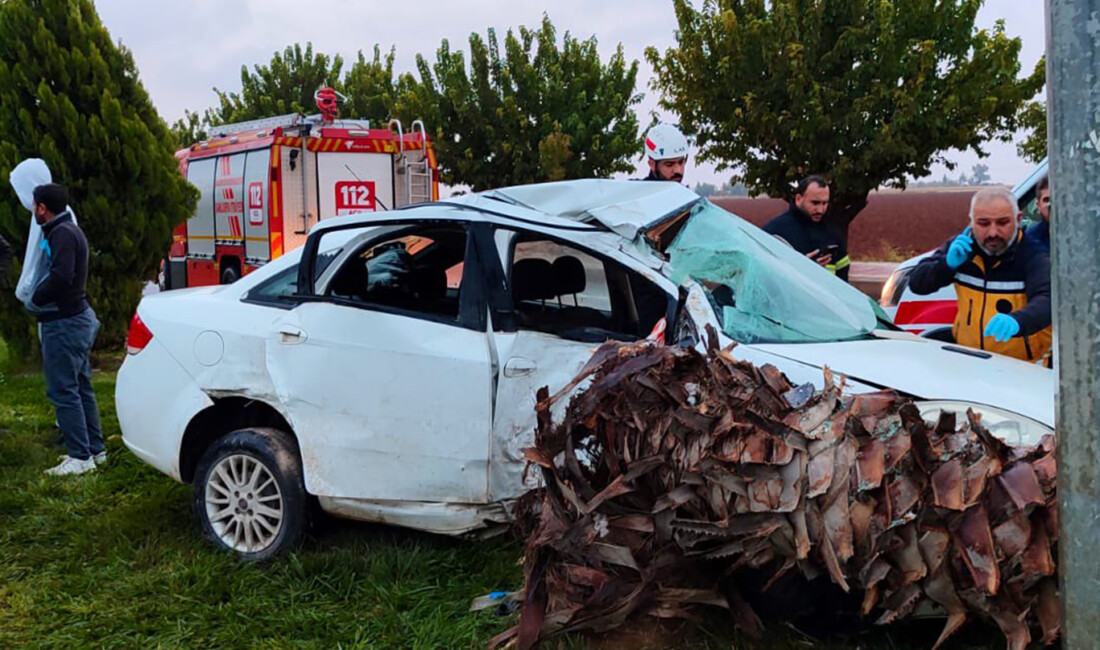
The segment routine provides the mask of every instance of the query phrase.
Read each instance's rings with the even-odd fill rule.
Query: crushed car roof
[[[628,238],[633,238],[637,232],[698,201],[699,196],[681,184],[672,182],[643,182],[618,180],[586,179],[510,187],[479,193],[483,197],[500,200],[548,215],[585,223],[595,222]]]
[[[621,180],[585,179],[509,187],[455,197],[432,203],[418,204],[402,208],[399,212],[414,211],[423,216],[435,218],[453,218],[455,208],[466,208],[517,220],[534,220],[543,226],[576,228],[578,224],[584,224],[596,230],[609,230],[624,238],[633,239],[638,232],[679,212],[701,200],[697,194],[680,184],[671,182],[640,182]],[[370,212],[321,220],[314,230],[324,230],[373,221],[380,221],[394,218],[387,213]]]

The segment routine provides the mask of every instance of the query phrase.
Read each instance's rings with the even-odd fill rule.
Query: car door
[[[674,304],[665,289],[629,270],[625,265],[571,242],[519,230],[498,230],[493,243],[503,280],[505,317],[493,317],[490,346],[497,363],[496,399],[490,459],[490,497],[494,500],[514,498],[535,484],[536,476],[526,474],[522,448],[533,446],[536,421],[536,393],[545,385],[552,393],[569,384],[600,345],[608,339],[634,340],[646,337],[660,318],[668,316]],[[555,421],[560,420],[569,401],[562,398],[551,411]]]
[[[267,364],[280,400],[285,404],[299,440],[307,490],[314,495],[363,499],[463,503],[486,503],[492,378],[486,331],[484,299],[477,274],[464,273],[468,226],[407,227],[357,243],[353,239],[318,278],[311,297],[275,321],[267,341]],[[422,259],[445,242],[447,251],[429,265]]]

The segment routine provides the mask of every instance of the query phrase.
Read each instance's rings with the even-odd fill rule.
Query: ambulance
[[[358,213],[387,211],[407,205],[438,200],[438,166],[422,121],[416,119],[407,133],[399,120],[391,120],[385,128],[373,128],[368,121],[339,119],[335,100],[342,97],[330,89],[319,90],[315,97],[321,114],[308,117],[296,114],[214,127],[210,137],[176,153],[181,172],[201,193],[194,215],[174,231],[172,245],[163,270],[162,288],[171,289],[231,283],[304,243],[311,227],[321,219]]]

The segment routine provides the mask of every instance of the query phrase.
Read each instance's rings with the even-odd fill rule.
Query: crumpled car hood
[[[868,383],[898,390],[919,398],[967,401],[996,407],[1031,418],[1050,427],[1054,426],[1054,397],[1057,379],[1054,372],[1037,365],[998,355],[985,359],[949,350],[966,348],[906,334],[888,333],[887,337],[860,341],[817,344],[758,344],[753,347],[790,359],[819,367],[827,366],[834,371]]]

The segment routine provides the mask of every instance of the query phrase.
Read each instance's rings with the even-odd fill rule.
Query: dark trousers
[[[47,396],[55,407],[57,419],[70,456],[83,460],[105,450],[96,398],[91,386],[90,351],[100,327],[94,311],[90,308],[80,314],[67,318],[41,323],[40,330],[44,372],[47,386]]]

